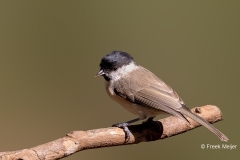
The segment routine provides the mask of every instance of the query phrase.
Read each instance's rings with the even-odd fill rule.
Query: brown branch
[[[51,142],[34,147],[29,149],[25,149],[17,151],[0,152],[0,160],[44,160],[50,160],[63,158],[82,150],[97,148],[115,146],[131,144],[136,144],[141,142],[158,140],[159,139],[164,139],[190,130],[195,128],[199,126],[198,123],[190,119],[188,119],[191,125],[190,126],[184,121],[174,116],[172,116],[159,120],[153,123],[147,122],[143,123],[139,125],[135,125],[129,126],[129,130],[130,130],[132,134],[129,141],[125,143],[125,134],[122,129],[115,127],[104,128],[85,131],[74,131],[68,134],[64,137]],[[212,123],[222,120],[222,116],[221,112],[218,107],[210,105],[205,105],[207,106],[197,107],[192,109],[192,112],[195,112],[208,121]]]

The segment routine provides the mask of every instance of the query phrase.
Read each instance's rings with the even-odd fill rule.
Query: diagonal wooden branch
[[[15,159],[28,160],[47,160],[60,159],[82,150],[97,148],[115,146],[132,144],[136,144],[141,142],[154,141],[159,139],[163,139],[185,132],[193,129],[199,126],[198,123],[188,118],[191,125],[190,126],[184,121],[174,116],[171,116],[166,118],[159,120],[153,123],[147,122],[143,123],[139,125],[135,125],[129,126],[129,130],[130,130],[132,134],[129,141],[125,143],[125,134],[122,129],[115,127],[97,129],[85,131],[74,131],[68,134],[64,137],[45,144],[40,145],[29,149],[25,149],[17,151],[0,152],[0,160],[11,160]],[[222,120],[222,116],[221,112],[218,107],[211,105],[205,105],[207,106],[197,107],[192,109],[192,112],[198,114],[205,119],[211,123],[215,123],[216,122]]]

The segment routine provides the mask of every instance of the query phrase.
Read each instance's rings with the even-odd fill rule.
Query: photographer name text
[[[201,144],[201,148],[204,149],[214,149],[212,150],[217,149],[222,149],[233,150],[237,148],[237,145],[229,144],[218,144],[214,145],[210,144]]]

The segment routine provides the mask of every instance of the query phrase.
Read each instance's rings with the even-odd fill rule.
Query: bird
[[[121,123],[114,124],[113,127],[118,127],[122,128],[125,132],[127,142],[130,138],[130,132],[128,128],[129,124],[142,120],[152,121],[154,117],[165,113],[176,116],[185,121],[189,124],[190,123],[186,117],[190,118],[204,126],[212,132],[223,141],[228,141],[229,139],[225,135],[204,119],[196,114],[192,113],[177,93],[168,85],[161,79],[147,69],[141,66],[136,63],[131,55],[126,52],[120,51],[112,51],[101,59],[100,66],[100,70],[95,77],[103,76],[105,80],[105,85],[106,91],[110,98],[121,105],[124,108],[133,114],[137,116],[135,119]]]

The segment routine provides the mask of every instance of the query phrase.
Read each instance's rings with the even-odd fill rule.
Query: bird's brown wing
[[[172,90],[172,88],[167,85],[160,79],[154,75],[154,74],[142,67],[141,66],[141,70],[137,69],[127,75],[130,77],[126,77],[120,81],[119,80],[118,86],[114,88],[115,93],[124,98],[134,103],[140,104],[147,107],[150,107],[161,110],[168,113],[179,117],[187,121],[187,120],[179,111],[179,109],[186,105],[184,103],[181,99],[177,94],[176,92]]]

